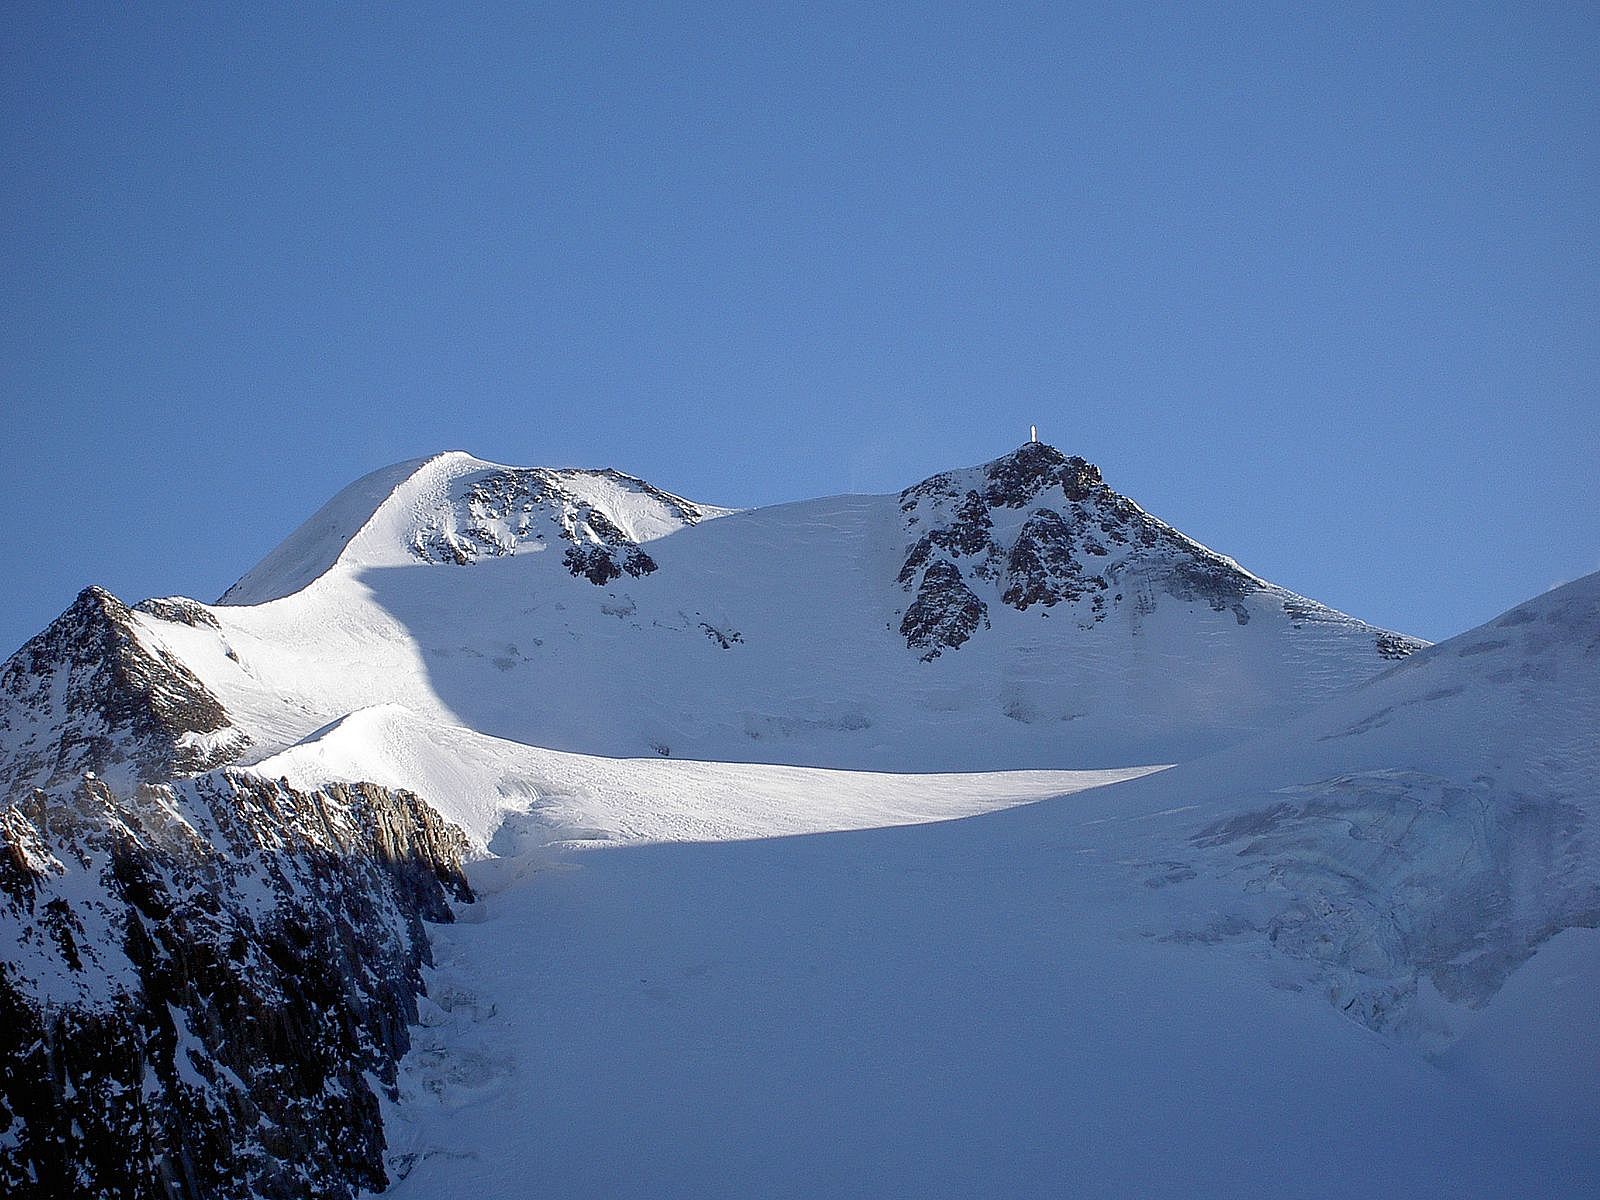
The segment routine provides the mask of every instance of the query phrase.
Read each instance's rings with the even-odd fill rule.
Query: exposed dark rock
[[[568,548],[563,561],[570,574],[587,579],[598,586],[603,586],[624,573],[636,577],[654,572],[658,566],[647,554],[635,547],[622,551],[620,566],[617,560],[617,551],[602,545],[579,545]]]
[[[1391,660],[1403,659],[1423,648],[1424,644],[1416,639],[1386,631],[1381,631],[1374,635],[1379,656]]]
[[[941,559],[931,564],[924,573],[917,597],[905,613],[900,628],[910,648],[923,650],[922,659],[926,662],[938,657],[943,649],[955,649],[967,641],[980,625],[988,625],[987,607],[966,585],[959,570],[949,561]]]
[[[504,470],[474,481],[452,504],[448,521],[416,533],[410,551],[423,561],[467,565],[487,557],[501,557],[514,553],[521,543],[546,539],[546,534],[571,544],[563,559],[570,573],[602,586],[624,573],[636,577],[654,572],[658,565],[606,514],[582,498],[570,483],[572,476],[600,476],[650,496],[686,525],[696,524],[705,516],[694,504],[617,471],[561,472],[536,467]]]
[[[1091,590],[1104,590],[1107,585],[1103,577],[1097,575],[1085,576],[1081,562],[1074,553],[1075,543],[1072,527],[1054,510],[1040,507],[1023,525],[1006,559],[1006,589],[1001,598],[1006,604],[1025,612],[1034,603],[1051,606],[1059,602],[1076,600]]]
[[[1202,603],[1216,613],[1229,612],[1240,626],[1252,619],[1251,596],[1275,591],[1293,622],[1349,620],[1336,612],[1268,586],[1229,560],[1188,539],[1107,486],[1094,465],[1037,442],[982,467],[937,475],[901,493],[900,505],[909,542],[897,581],[921,601],[927,573],[939,568],[934,588],[903,626],[910,648],[927,649],[936,621],[935,614],[977,610],[952,590],[953,572],[974,604],[982,605],[986,587],[994,587],[1001,602],[1020,611],[1070,606],[1079,624],[1092,629],[1126,604],[1134,633],[1163,596],[1185,603]],[[1422,644],[1396,635],[1381,635],[1377,650],[1385,658]],[[944,618],[966,640],[981,622]]]
[[[730,649],[733,645],[744,641],[742,634],[735,630],[723,630],[707,622],[700,622],[699,627],[714,641],[723,649]]]
[[[158,782],[207,770],[237,757],[250,741],[234,727],[224,707],[184,664],[142,639],[130,609],[105,590],[89,586],[61,616],[0,668],[0,738],[10,753],[0,761],[0,797],[34,786],[53,786],[92,770],[128,781]]]
[[[571,546],[565,553],[564,564],[569,572],[576,577],[585,578],[597,586],[603,586],[622,574],[622,568],[618,566],[611,554],[606,548],[595,545]]]
[[[208,609],[194,601],[183,597],[149,598],[133,606],[133,610],[166,621],[184,624],[194,628],[205,627],[220,630],[220,624],[217,619]]]
[[[0,925],[8,951],[0,977],[0,1191],[16,1196],[344,1198],[385,1184],[382,1130],[375,1087],[392,1090],[429,954],[423,921],[450,921],[449,898],[471,899],[460,868],[465,839],[412,794],[363,785],[302,792],[246,774],[218,772],[176,785],[142,785],[123,798],[95,778],[56,792],[36,791],[0,810]]]

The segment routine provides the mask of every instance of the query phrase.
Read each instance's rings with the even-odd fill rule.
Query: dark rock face
[[[132,612],[107,591],[91,586],[49,628],[26,644],[0,671],[0,797],[34,786],[53,786],[92,770],[128,782],[158,782],[207,770],[238,757],[250,740],[233,726],[224,707],[186,666],[141,638]]]
[[[436,527],[417,533],[410,550],[422,561],[466,565],[483,558],[509,556],[524,542],[545,540],[547,535],[569,543],[563,562],[571,575],[603,586],[624,574],[637,577],[654,572],[658,565],[610,517],[581,497],[567,482],[571,476],[597,476],[649,497],[686,526],[696,524],[705,516],[694,504],[617,471],[559,472],[541,468],[509,469],[475,481],[453,502],[454,527]]]
[[[204,627],[220,629],[219,621],[208,609],[194,601],[181,597],[164,597],[144,600],[134,606],[132,610],[166,621],[184,624],[195,628]]]
[[[448,899],[470,899],[460,868],[466,840],[415,796],[361,784],[306,793],[247,774],[212,769],[248,744],[216,697],[114,596],[93,587],[0,669],[0,1191],[7,1196],[205,1197],[342,1197],[385,1184],[377,1088],[392,1087],[429,952],[423,922],[451,919]],[[145,618],[200,626],[214,622],[193,602],[161,599],[141,606]]]
[[[968,640],[980,625],[988,625],[987,607],[965,584],[958,569],[949,560],[939,559],[924,570],[916,598],[904,615],[900,629],[909,647],[923,651],[922,658],[926,662],[938,657],[944,649],[957,649]]]
[[[1082,561],[1071,552],[1075,542],[1073,527],[1051,508],[1039,508],[1025,522],[1006,558],[1004,602],[1022,612],[1035,603],[1051,606],[1064,600],[1077,600],[1091,590],[1105,591],[1107,584],[1102,576],[1085,576]]]
[[[459,866],[466,841],[412,794],[363,785],[307,792],[226,770],[177,784],[145,785],[122,797],[94,777],[55,792],[33,791],[0,810],[0,927],[8,953],[0,968],[0,1190],[15,1196],[197,1197],[345,1197],[386,1184],[377,1088],[392,1088],[429,955],[423,922],[451,920],[448,898],[471,898]]]
[[[1375,638],[1377,649],[1380,657],[1392,660],[1404,659],[1423,647],[1423,643],[1403,635],[1384,631],[1378,633]]]
[[[585,578],[597,586],[603,586],[625,573],[636,578],[653,572],[658,568],[653,559],[636,547],[629,548],[621,556],[620,566],[615,550],[609,547],[596,545],[580,545],[568,548],[564,557],[564,564],[573,576]]]
[[[1006,457],[977,468],[934,476],[902,493],[900,506],[910,544],[897,578],[903,589],[917,595],[901,624],[909,648],[926,651],[958,647],[988,620],[984,596],[996,591],[1000,602],[1019,611],[1066,607],[1082,628],[1091,629],[1126,604],[1133,627],[1156,608],[1160,597],[1230,613],[1240,626],[1251,620],[1252,600],[1275,599],[1295,622],[1344,619],[1326,608],[1266,585],[1228,559],[1188,539],[1105,485],[1096,466],[1040,443],[1028,443]],[[1384,657],[1399,657],[1422,644],[1398,635],[1386,635],[1377,648]]]

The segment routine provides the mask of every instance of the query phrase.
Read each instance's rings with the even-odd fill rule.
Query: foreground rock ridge
[[[217,701],[179,662],[142,644],[131,611],[100,589],[87,589],[62,617],[15,656],[0,674],[0,730],[6,734],[0,830],[0,1050],[0,1189],[13,1196],[196,1197],[341,1197],[386,1184],[378,1093],[392,1091],[430,953],[424,923],[452,920],[451,902],[472,898],[462,870],[466,839],[413,794],[361,784],[302,791],[252,775],[208,768],[248,745]],[[203,619],[203,610],[156,606],[165,619]]]
[[[619,471],[507,467],[455,452],[382,469],[347,487],[211,606],[173,596],[130,605],[94,586],[0,668],[0,1188],[19,1196],[347,1198],[390,1182],[384,1107],[395,1101],[431,954],[429,929],[473,898],[463,867],[471,858],[555,842],[660,837],[661,824],[604,818],[606,797],[677,786],[717,796],[716,766],[896,773],[1139,769],[1180,762],[1172,778],[1230,796],[1227,812],[1129,861],[1130,886],[1173,906],[1174,920],[1149,936],[1198,946],[1250,938],[1315,969],[1314,980],[1346,1015],[1384,1033],[1413,1030],[1418,989],[1480,1005],[1542,941],[1599,913],[1579,774],[1562,774],[1559,797],[1536,780],[1394,758],[1408,719],[1514,679],[1535,690],[1567,643],[1593,632],[1589,593],[1450,650],[1377,628],[1262,579],[1148,514],[1081,458],[1032,442],[992,462],[936,475],[894,496],[834,498],[743,512],[694,503]],[[1293,729],[1253,774],[1207,775],[1219,755],[1247,755]],[[796,831],[787,814],[755,813],[738,836]],[[671,836],[716,838],[716,814],[689,814]],[[1344,746],[1381,746],[1376,759],[1339,758]],[[1533,875],[1557,881],[1532,898],[1517,891]],[[1308,775],[1281,765],[1305,746]],[[1535,727],[1518,707],[1505,728]]]

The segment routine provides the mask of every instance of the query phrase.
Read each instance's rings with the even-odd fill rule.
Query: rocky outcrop
[[[235,759],[250,742],[233,724],[224,706],[186,666],[144,636],[133,613],[108,591],[89,586],[65,613],[0,668],[0,798],[34,787],[53,787],[92,770],[120,785],[163,781],[207,770]]]
[[[405,1051],[429,949],[423,922],[450,920],[449,900],[470,898],[460,867],[466,840],[414,795],[363,785],[304,792],[245,773],[215,769],[249,745],[215,695],[163,646],[156,622],[215,626],[204,607],[176,598],[146,602],[137,614],[101,588],[88,588],[62,616],[0,668],[0,1010],[0,1193],[22,1197],[344,1197],[384,1183],[378,1091],[394,1084],[394,1064]]]
[[[1415,639],[1387,631],[1379,631],[1375,636],[1375,644],[1380,657],[1391,660],[1403,659],[1423,648],[1423,644]]]
[[[1155,610],[1161,596],[1231,614],[1240,625],[1250,621],[1253,600],[1278,607],[1294,621],[1348,620],[1330,610],[1266,584],[1228,559],[1183,536],[1107,486],[1094,465],[1038,442],[979,468],[939,474],[901,493],[900,506],[909,544],[897,578],[902,587],[916,596],[901,625],[908,645],[928,659],[964,643],[984,620],[986,594],[1020,612],[1064,606],[1084,629],[1093,628],[1126,603],[1135,623]],[[1376,649],[1383,658],[1400,657],[1423,644],[1398,634],[1381,633]]]
[[[988,623],[987,606],[964,584],[959,570],[947,559],[938,559],[924,570],[916,599],[905,612],[901,625],[901,632],[910,647],[922,651],[922,659],[927,662],[937,658],[944,649],[956,649],[966,642],[979,627]]]
[[[221,630],[220,621],[204,606],[187,598],[174,596],[147,599],[133,606],[133,611],[145,614],[159,620],[183,624],[193,628],[206,628]]]
[[[429,953],[423,922],[451,920],[450,900],[471,898],[460,868],[466,840],[415,796],[366,785],[303,792],[244,773],[221,771],[176,784],[145,784],[122,796],[92,775],[66,789],[32,791],[0,810],[0,937],[9,950],[0,967],[0,1190],[15,1196],[195,1197],[342,1197],[386,1185],[378,1092],[393,1088]]]
[[[635,577],[653,573],[657,568],[655,561],[637,547],[625,547],[619,555],[617,547],[589,544],[570,547],[565,553],[564,564],[573,576],[585,578],[597,586],[603,586],[624,574]]]
[[[440,518],[416,530],[410,551],[422,561],[466,565],[484,558],[508,556],[528,542],[569,542],[563,561],[570,574],[601,586],[624,574],[636,577],[656,571],[657,564],[620,525],[588,496],[585,484],[598,481],[647,500],[664,518],[682,525],[695,525],[706,515],[692,503],[618,471],[557,471],[540,468],[508,468],[471,481]]]

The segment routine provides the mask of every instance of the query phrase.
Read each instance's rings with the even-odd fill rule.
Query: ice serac
[[[1413,655],[1378,678],[1269,734],[1225,753],[1128,786],[1123,798],[1133,812],[1187,805],[1201,822],[1133,868],[1146,885],[1164,890],[1173,927],[1159,936],[1202,944],[1256,939],[1298,966],[1301,985],[1322,989],[1337,1008],[1365,1024],[1442,1047],[1460,1030],[1462,1012],[1488,1003],[1515,969],[1557,932],[1600,925],[1600,580],[1598,573],[1533,599],[1479,628]]]

